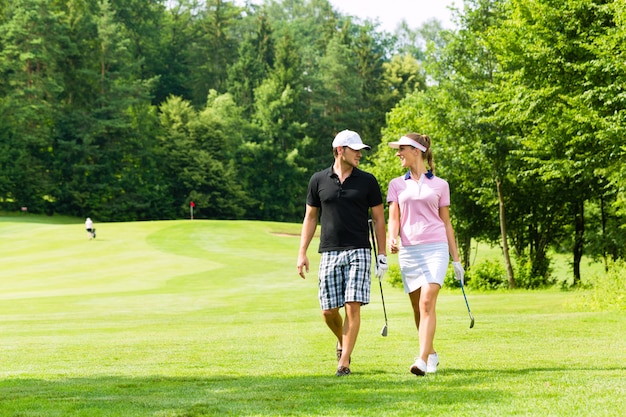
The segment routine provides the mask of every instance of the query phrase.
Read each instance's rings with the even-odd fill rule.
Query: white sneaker
[[[426,362],[421,359],[422,358],[417,358],[415,362],[410,368],[410,372],[418,376],[423,376],[426,374],[427,366]]]
[[[437,370],[437,366],[439,362],[437,353],[436,352],[432,354],[429,354],[427,361],[427,365],[426,372],[429,373],[435,373]]]

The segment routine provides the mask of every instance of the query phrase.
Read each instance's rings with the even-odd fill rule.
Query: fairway
[[[97,239],[89,241],[81,221],[30,216],[0,217],[0,416],[153,416],[157,417],[242,416],[619,416],[626,407],[626,315],[622,312],[586,312],[576,307],[581,292],[541,291],[466,292],[477,325],[470,330],[468,313],[460,289],[443,289],[438,304],[438,325],[435,343],[441,362],[438,373],[419,379],[407,371],[417,352],[417,337],[407,296],[399,289],[383,284],[390,334],[384,339],[379,332],[385,321],[377,281],[372,288],[372,303],[362,308],[362,323],[349,377],[336,378],[334,340],[322,320],[317,298],[317,239],[308,250],[312,268],[305,281],[295,273],[300,225],[268,222],[190,220],[96,224]]]

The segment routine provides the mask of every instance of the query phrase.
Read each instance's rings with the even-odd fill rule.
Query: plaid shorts
[[[370,299],[371,273],[371,254],[370,249],[363,248],[339,251],[322,252],[318,276],[319,280],[319,299],[322,310],[326,310],[343,307],[346,302],[358,302],[364,305],[369,303]]]

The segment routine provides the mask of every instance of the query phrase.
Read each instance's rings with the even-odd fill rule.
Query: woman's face
[[[400,159],[402,167],[407,168],[411,166],[415,163],[416,159],[415,159],[418,155],[418,150],[410,145],[400,145],[396,154],[396,156]]]

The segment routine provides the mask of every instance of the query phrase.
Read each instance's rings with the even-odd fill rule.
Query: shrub
[[[549,267],[550,261],[548,257],[544,258],[543,262],[539,265],[534,264],[528,255],[524,254],[516,258],[515,281],[518,288],[533,289],[548,287],[555,284],[555,279],[551,277],[552,269]]]
[[[389,269],[386,275],[386,280],[392,287],[403,288],[401,273],[399,265],[395,264],[390,264]]]
[[[395,264],[390,264],[388,272],[386,275],[386,279],[389,284],[394,287],[404,289],[401,273],[399,265]],[[444,282],[444,287],[451,287],[458,288],[459,286],[458,282],[455,277],[453,269],[450,264],[449,268],[448,268]],[[469,279],[466,275],[465,283]]]
[[[491,260],[484,260],[472,266],[466,273],[466,285],[474,289],[485,290],[492,290],[507,287],[508,283],[504,267],[498,262]]]
[[[626,311],[626,280],[623,279],[626,275],[626,261],[619,260],[608,264],[608,272],[600,274],[594,274],[591,280],[592,290],[581,292],[579,305],[587,310],[594,311]]]
[[[455,277],[453,268],[451,264],[450,264],[447,270],[445,279],[444,280],[444,287],[453,288],[460,288],[460,284],[459,283],[456,279]],[[467,284],[469,277],[466,273],[464,281],[464,282],[467,286]]]

